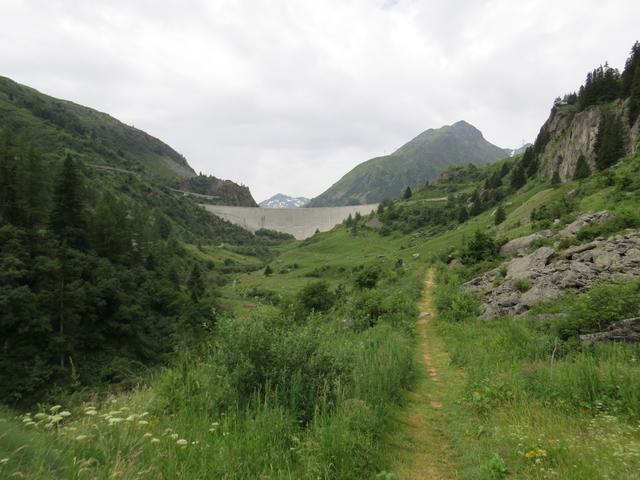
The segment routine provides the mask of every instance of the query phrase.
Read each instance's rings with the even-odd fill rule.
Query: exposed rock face
[[[526,312],[535,303],[556,298],[566,290],[582,291],[599,282],[640,277],[640,229],[628,234],[617,235],[605,240],[598,239],[590,243],[570,248],[562,252],[557,252],[549,247],[541,247],[530,254],[512,259],[503,267],[492,270],[466,283],[465,288],[478,292],[484,296],[485,312],[481,318],[488,319],[503,315],[519,315]]]
[[[503,245],[500,251],[501,255],[510,256],[518,253],[522,253],[529,249],[532,243],[537,240],[550,237],[554,233],[550,230],[544,230],[539,232],[538,232],[511,240]]]
[[[551,179],[557,170],[563,183],[572,180],[579,155],[584,155],[591,169],[595,171],[595,155],[594,148],[601,119],[601,106],[595,105],[588,108],[581,112],[574,113],[573,106],[554,106],[551,111],[550,116],[542,128],[542,133],[552,139],[546,146],[540,157],[540,174],[547,179]],[[631,129],[627,128],[627,102],[618,100],[615,104],[614,110],[622,119],[625,126],[626,144],[626,153],[634,153],[638,148],[638,141],[640,137],[640,126],[638,121]]]
[[[589,344],[601,341],[640,342],[640,317],[636,317],[616,322],[610,325],[606,331],[595,333],[580,335],[580,340],[584,343]]]
[[[541,157],[541,174],[547,178],[552,178],[556,170],[558,170],[561,181],[565,182],[572,179],[579,156],[584,155],[591,169],[595,169],[595,158],[594,147],[601,117],[599,106],[592,106],[583,111],[573,115],[570,109],[553,107],[549,120],[541,128],[558,141],[547,146]]]
[[[594,213],[588,213],[581,215],[559,232],[559,237],[568,237],[576,235],[580,229],[588,225],[601,224],[608,220],[611,216],[610,212],[606,210]]]

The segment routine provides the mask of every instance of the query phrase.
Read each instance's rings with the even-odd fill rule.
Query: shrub
[[[308,284],[298,293],[297,302],[303,313],[306,314],[313,312],[325,312],[329,310],[333,307],[335,300],[335,294],[330,291],[328,282],[323,281],[313,282]]]
[[[497,256],[500,248],[500,245],[491,237],[487,233],[477,230],[474,234],[473,238],[464,244],[461,256],[463,262],[468,264],[479,262],[483,260],[488,260]]]
[[[359,272],[354,281],[357,288],[364,289],[369,289],[375,287],[380,277],[381,273],[380,268],[376,265],[369,265]]]
[[[531,288],[531,283],[529,280],[525,279],[518,279],[514,280],[513,285],[518,291],[523,293],[527,291]]]

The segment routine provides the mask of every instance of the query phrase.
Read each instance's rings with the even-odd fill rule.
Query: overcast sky
[[[588,70],[605,61],[621,69],[633,42],[640,37],[640,0],[491,0],[345,0],[0,0],[0,74],[49,94],[102,110],[165,141],[187,157],[193,169],[248,185],[258,202],[278,192],[299,196],[317,196],[360,161],[391,152],[422,131],[463,119],[478,127],[489,141],[503,147],[515,147],[534,139],[556,96],[578,88]]]

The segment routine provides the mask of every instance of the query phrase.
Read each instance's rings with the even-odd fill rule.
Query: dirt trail
[[[423,368],[414,390],[409,393],[406,406],[394,420],[398,423],[396,432],[389,442],[391,446],[392,471],[395,479],[422,480],[446,480],[458,478],[453,457],[454,453],[448,441],[447,424],[452,420],[447,418],[447,406],[462,386],[462,372],[452,367],[442,341],[435,333],[431,321],[435,315],[435,310],[432,304],[433,291],[435,287],[433,270],[429,270],[424,283],[423,295],[418,305],[420,313],[418,324],[418,345],[423,364]]]

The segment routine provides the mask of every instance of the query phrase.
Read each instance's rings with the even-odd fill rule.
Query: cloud
[[[4,75],[53,95],[103,110],[158,137],[185,155],[196,170],[248,184],[258,201],[280,191],[290,195],[317,196],[357,163],[390,152],[423,130],[464,119],[481,129],[489,140],[503,147],[519,146],[523,139],[531,142],[548,113],[553,98],[578,87],[588,69],[606,60],[620,68],[637,34],[638,1],[489,1],[349,0],[316,2],[253,0],[130,1],[120,0],[4,0],[0,29],[0,60]]]

